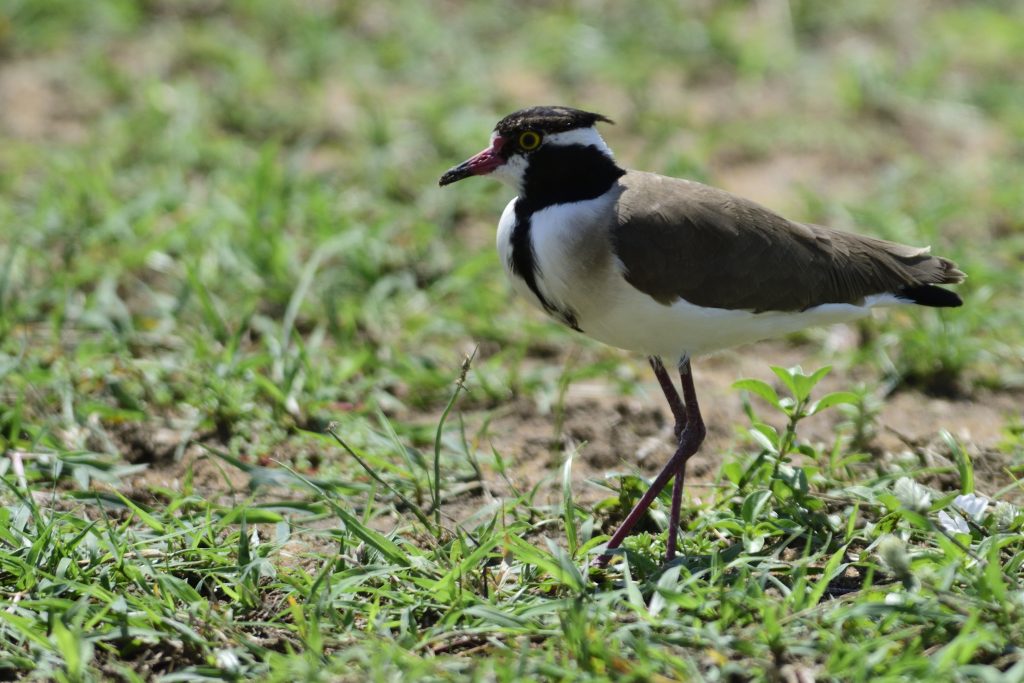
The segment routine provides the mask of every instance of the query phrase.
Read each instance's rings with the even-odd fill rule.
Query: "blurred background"
[[[274,480],[281,464],[311,476],[331,476],[337,489],[361,500],[376,487],[324,430],[332,423],[391,486],[421,494],[428,488],[423,459],[438,432],[441,463],[454,482],[472,466],[478,478],[534,484],[555,474],[565,450],[586,441],[574,472],[582,500],[608,495],[583,486],[582,477],[655,469],[669,448],[663,406],[643,359],[600,346],[549,322],[511,294],[494,251],[494,231],[509,190],[486,179],[438,189],[439,174],[483,147],[495,122],[510,111],[537,104],[564,104],[603,113],[617,122],[601,129],[623,165],[708,182],[759,201],[791,217],[933,248],[969,272],[962,310],[894,311],[864,324],[819,330],[698,361],[694,366],[711,434],[694,482],[716,479],[721,454],[742,450],[750,407],[730,385],[744,375],[775,381],[768,365],[835,366],[825,385],[857,392],[859,405],[808,427],[810,435],[873,456],[881,468],[907,454],[923,467],[950,450],[935,434],[948,428],[978,460],[981,486],[1007,486],[1024,461],[1024,308],[1021,303],[1024,256],[1024,3],[1016,1],[759,0],[522,2],[263,0],[1,0],[0,5],[0,452],[0,473],[85,499],[107,485],[161,510],[193,492],[208,502]],[[450,430],[438,426],[464,357],[477,352]],[[482,504],[472,497],[448,510],[463,518]]]
[[[267,456],[288,442],[297,427],[315,430],[332,420],[384,411],[408,416],[437,414],[464,353],[480,344],[472,402],[491,408],[516,395],[534,396],[542,414],[574,380],[596,377],[629,391],[643,363],[574,337],[511,299],[493,251],[493,229],[509,192],[495,182],[475,181],[442,191],[435,185],[440,172],[482,147],[496,119],[512,110],[540,103],[561,103],[599,111],[617,121],[604,132],[624,165],[711,182],[799,218],[921,245],[957,259],[969,274],[964,310],[898,314],[848,333],[809,332],[804,340],[832,342],[825,357],[840,364],[869,361],[872,382],[953,397],[1022,386],[1020,284],[1024,222],[1024,91],[1018,79],[1024,52],[1024,7],[1018,2],[539,2],[531,3],[252,1],[7,0],[0,12],[0,362],[4,399],[0,422],[10,439],[117,453],[162,433],[180,457],[191,433],[211,433],[245,456]]]
[[[1024,54],[1024,7],[1018,2],[555,2],[506,3],[159,0],[7,0],[0,9],[0,364],[4,399],[0,422],[11,439],[47,440],[53,448],[125,449],[124,435],[107,434],[109,425],[208,432],[253,456],[268,455],[301,428],[375,411],[436,415],[464,353],[480,344],[472,401],[486,408],[518,395],[533,395],[542,413],[577,378],[599,377],[627,391],[644,368],[637,360],[576,338],[512,300],[493,251],[493,229],[509,192],[495,182],[475,181],[442,191],[435,184],[441,172],[483,146],[496,119],[515,109],[543,102],[602,111],[618,123],[603,130],[624,165],[711,182],[801,219],[931,247],[958,260],[971,277],[962,291],[969,304],[954,313],[899,313],[849,334],[812,331],[803,340],[834,342],[823,357],[842,366],[868,360],[873,382],[953,397],[1022,386],[1020,272],[1024,248],[1024,92],[1018,77]]]

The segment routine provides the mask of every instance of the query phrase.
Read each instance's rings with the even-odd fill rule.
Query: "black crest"
[[[562,106],[537,106],[514,112],[500,120],[494,128],[501,136],[507,136],[513,132],[528,129],[538,130],[544,133],[558,133],[580,128],[589,128],[599,121],[613,123],[610,119],[600,114]]]

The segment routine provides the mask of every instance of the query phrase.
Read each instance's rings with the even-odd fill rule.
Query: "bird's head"
[[[610,119],[602,115],[564,106],[539,106],[517,111],[501,119],[494,128],[487,148],[444,173],[438,182],[442,187],[474,175],[491,175],[523,193],[526,183],[527,169],[534,163],[555,167],[559,159],[566,156],[561,151],[576,148],[596,152],[610,160],[612,156],[611,151],[596,129],[596,123],[600,121],[611,123]]]

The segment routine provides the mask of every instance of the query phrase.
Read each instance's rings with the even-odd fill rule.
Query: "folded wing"
[[[861,303],[868,296],[888,293],[911,302],[932,306],[956,306],[962,303],[957,294],[934,285],[960,283],[966,276],[948,259],[932,256],[926,248],[917,248],[819,226],[792,222],[755,203],[699,183],[631,171],[619,181],[624,188],[617,203],[617,221],[612,230],[613,247],[625,268],[625,278],[631,285],[667,305],[680,298],[699,306],[756,311],[797,311],[828,303]]]

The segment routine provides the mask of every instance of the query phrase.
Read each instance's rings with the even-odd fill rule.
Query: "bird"
[[[605,565],[670,480],[674,480],[666,542],[666,562],[676,555],[687,460],[697,452],[706,434],[693,381],[691,360],[708,353],[790,333],[812,326],[856,320],[883,306],[959,307],[963,302],[958,293],[940,286],[959,284],[967,277],[950,259],[931,255],[930,250],[788,219],[755,202],[702,183],[620,167],[596,125],[613,122],[604,115],[566,106],[536,106],[515,111],[498,121],[484,150],[444,172],[438,183],[443,187],[472,176],[492,176],[517,192],[501,214],[496,233],[497,253],[515,291],[569,328],[611,346],[645,354],[673,415],[676,450],[605,545],[595,563]],[[662,360],[674,362],[680,378],[681,395]]]

